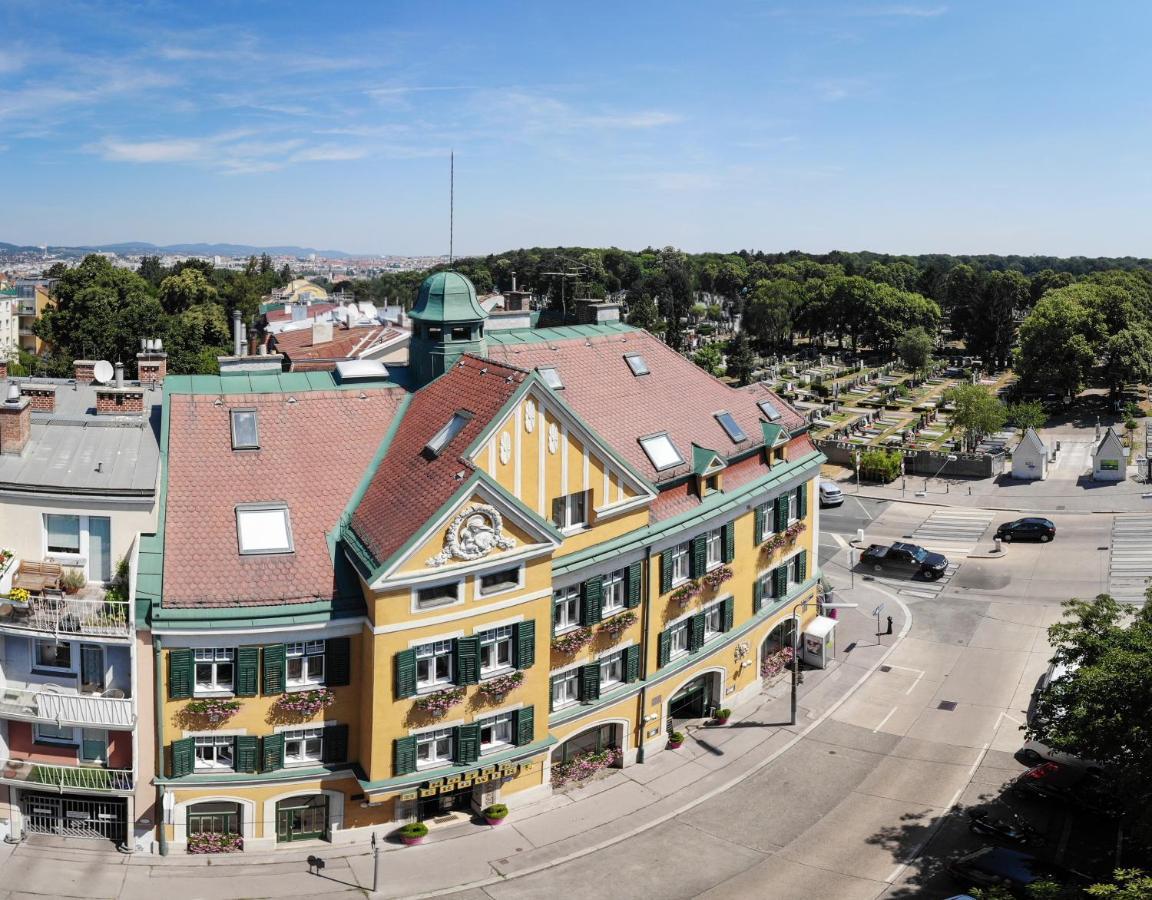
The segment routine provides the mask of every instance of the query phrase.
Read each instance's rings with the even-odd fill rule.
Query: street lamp
[[[799,674],[800,627],[796,621],[797,611],[806,608],[814,599],[808,598],[795,604],[792,610],[793,628],[794,626],[791,690],[791,703],[790,724],[795,726],[797,718],[797,709]],[[857,608],[860,604],[854,603],[821,603],[823,609]]]
[[[954,454],[949,454],[937,471],[932,477],[933,480],[939,477],[940,474],[948,463],[957,461],[958,456]],[[924,490],[928,491],[928,482],[929,480],[926,476]]]
[[[859,493],[860,481],[860,450],[856,448],[853,452],[855,471],[856,492]]]

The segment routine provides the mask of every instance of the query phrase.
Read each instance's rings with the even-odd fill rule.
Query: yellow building
[[[794,621],[816,616],[817,478],[821,457],[807,438],[803,419],[763,386],[737,390],[719,382],[643,331],[616,324],[488,334],[471,283],[456,273],[439,273],[426,280],[413,313],[412,364],[405,374],[360,361],[326,372],[281,374],[253,362],[242,374],[168,378],[162,423],[163,495],[158,533],[142,540],[136,606],[155,660],[155,690],[158,840],[165,853],[222,843],[267,848],[296,840],[357,840],[363,827],[459,818],[499,801],[515,808],[605,765],[630,765],[669,748],[668,734],[760,692],[762,666],[795,643]]]

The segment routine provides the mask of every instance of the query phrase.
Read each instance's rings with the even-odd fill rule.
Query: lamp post
[[[958,456],[954,454],[949,454],[936,472],[932,477],[932,479],[938,478],[944,468],[948,463],[957,461]],[[925,477],[925,483],[924,490],[927,491],[928,487],[929,478]]]
[[[798,687],[800,672],[799,667],[800,651],[800,629],[796,619],[797,611],[806,608],[813,600],[809,598],[795,604],[792,610],[792,616],[794,627],[790,714],[790,724],[795,726],[797,718]],[[857,608],[859,604],[855,603],[827,603],[822,605],[824,609]]]
[[[857,448],[853,453],[855,472],[856,492],[859,493],[860,481],[860,452]]]

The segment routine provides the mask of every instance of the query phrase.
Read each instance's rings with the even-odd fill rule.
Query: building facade
[[[411,366],[392,371],[361,361],[326,372],[286,373],[251,365],[235,374],[167,379],[161,425],[162,497],[156,532],[141,539],[135,604],[141,656],[152,660],[151,682],[137,684],[154,706],[156,848],[165,853],[218,844],[265,850],[303,840],[357,840],[367,827],[462,818],[494,802],[525,804],[596,767],[630,765],[667,750],[668,736],[756,693],[816,611],[819,455],[801,417],[763,386],[735,390],[642,331],[616,323],[488,334],[470,282],[453,272],[426,281],[415,311]],[[136,821],[140,845],[148,844],[147,822]]]

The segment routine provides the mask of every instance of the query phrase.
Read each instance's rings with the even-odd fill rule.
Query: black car
[[[1098,768],[1092,765],[1076,766],[1047,761],[1025,772],[1016,778],[1011,787],[1019,795],[1054,800],[1075,808],[1108,816],[1118,815],[1121,811],[1120,803],[1106,775]]]
[[[1056,533],[1055,525],[1051,520],[1040,517],[1025,517],[999,525],[994,537],[1006,542],[1017,541],[1030,541],[1049,542],[1054,538]]]
[[[1043,861],[1031,854],[1012,849],[997,847],[985,847],[953,860],[948,865],[948,869],[953,878],[963,885],[985,887],[1000,886],[1017,896],[1027,896],[1027,887],[1037,881],[1049,880],[1063,884],[1084,884],[1086,880],[1082,875]]]
[[[946,573],[949,563],[943,555],[929,551],[915,544],[896,542],[889,546],[873,544],[862,552],[860,562],[863,567],[872,566],[876,572],[885,569],[908,572],[932,580],[938,579]]]

